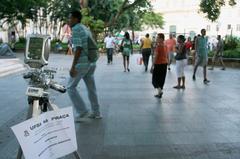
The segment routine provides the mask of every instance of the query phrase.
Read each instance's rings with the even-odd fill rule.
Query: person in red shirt
[[[153,64],[151,69],[152,75],[152,83],[155,89],[157,89],[158,92],[156,96],[155,94],[155,97],[161,98],[163,93],[163,88],[165,81],[167,71],[168,59],[167,47],[164,43],[164,34],[160,33],[157,36],[156,48],[155,48]]]
[[[188,37],[188,39],[186,43],[185,42],[186,53],[188,57],[190,55],[190,53],[192,46],[191,37]]]

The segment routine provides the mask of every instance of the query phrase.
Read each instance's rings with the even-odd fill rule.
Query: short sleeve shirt
[[[174,51],[176,44],[176,40],[174,39],[169,39],[165,41],[165,45],[166,43],[168,53],[170,53],[174,52]]]
[[[208,51],[207,45],[208,41],[207,37],[201,37],[203,36],[197,38],[197,50],[196,50],[198,55],[205,57],[207,57]]]
[[[79,47],[81,48],[81,52],[80,57],[76,66],[77,68],[80,67],[88,67],[90,64],[88,60],[88,55],[87,57],[88,51],[88,36],[91,36],[91,33],[87,27],[79,23],[80,24],[76,24],[72,29],[72,42],[74,51],[76,51],[77,47]]]
[[[104,40],[105,45],[106,43],[106,48],[114,48],[115,41],[114,37],[106,37]]]

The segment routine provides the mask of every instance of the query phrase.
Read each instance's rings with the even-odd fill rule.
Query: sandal
[[[179,89],[181,88],[181,86],[177,86],[179,85],[175,86],[172,88]]]

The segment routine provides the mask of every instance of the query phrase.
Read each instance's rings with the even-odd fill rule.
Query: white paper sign
[[[75,128],[72,107],[68,107],[54,111],[50,111],[42,114],[37,117],[32,118],[12,127],[11,127],[20,144],[26,159],[55,159],[64,156],[73,152],[77,150],[77,146]]]

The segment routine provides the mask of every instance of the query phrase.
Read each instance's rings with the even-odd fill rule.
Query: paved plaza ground
[[[176,83],[175,65],[172,66],[172,70],[167,73],[163,97],[161,100],[154,97],[155,92],[151,83],[151,74],[144,72],[143,66],[137,65],[137,53],[131,57],[130,73],[123,72],[122,59],[121,55],[114,56],[113,65],[106,65],[106,57],[102,56],[98,62],[98,67],[95,75],[103,119],[101,120],[92,120],[88,119],[84,122],[75,124],[78,146],[78,151],[83,159],[240,159],[240,69],[227,68],[225,72],[216,67],[214,71],[208,71],[208,76],[211,83],[208,85],[203,85],[202,68],[198,69],[196,82],[191,80],[193,67],[190,64],[186,69],[186,90],[176,90],[172,88]],[[25,92],[28,84],[22,78],[21,72],[0,78],[0,152],[0,159],[14,159],[16,155],[18,144],[15,137],[9,128],[25,119],[28,107]],[[68,75],[68,69],[71,64],[72,56],[67,56],[53,53],[50,57],[49,67],[59,68],[55,79],[66,86]],[[68,95],[52,92],[52,100],[60,107],[66,107],[72,105]],[[82,81],[79,86],[79,90],[90,108],[85,86]],[[74,157],[70,155],[64,158],[69,159]],[[22,54],[18,55],[19,59],[23,59]]]

